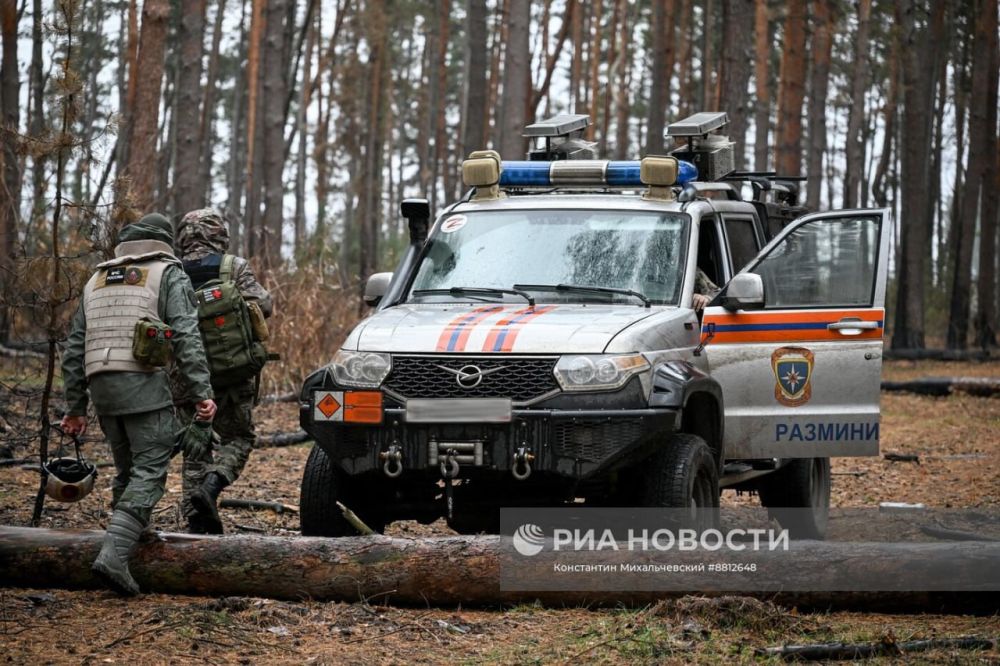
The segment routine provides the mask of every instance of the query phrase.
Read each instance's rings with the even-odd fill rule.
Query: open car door
[[[811,214],[793,221],[736,276],[704,312],[702,334],[712,375],[723,388],[725,408],[725,456],[731,459],[878,455],[880,378],[891,218],[888,208]]]

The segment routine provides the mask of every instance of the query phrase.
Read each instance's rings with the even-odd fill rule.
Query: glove
[[[214,435],[211,422],[195,419],[178,434],[175,450],[183,452],[186,459],[201,460],[213,447]]]

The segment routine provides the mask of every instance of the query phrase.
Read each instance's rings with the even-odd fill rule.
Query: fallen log
[[[232,535],[223,537],[159,534],[141,544],[132,562],[132,572],[144,591],[176,594],[354,601],[375,598],[400,605],[487,606],[538,601],[552,606],[619,605],[638,606],[708,588],[712,579],[703,572],[671,574],[671,581],[686,591],[513,591],[501,588],[501,571],[508,554],[499,536],[465,536],[404,539],[381,536],[329,539],[323,538]],[[914,543],[910,544],[834,543],[794,541],[789,551],[768,553],[756,575],[762,580],[778,580],[791,566],[810,571],[804,578],[837,568],[849,571],[867,569],[871,575],[883,575],[888,562],[897,571],[923,571],[926,558],[947,559],[956,578],[957,589],[1000,589],[1000,543]],[[104,533],[100,531],[62,530],[2,526],[0,530],[0,585],[37,588],[101,589],[101,584],[89,570]],[[792,592],[771,590],[746,593],[750,596],[805,608],[863,609],[867,611],[989,613],[1000,611],[1000,596],[993,592],[917,592],[902,590],[875,592]],[[671,563],[704,563],[706,552],[672,552]],[[529,579],[543,590],[552,577],[552,568]]]
[[[937,360],[960,361],[981,361],[993,358],[988,351],[978,350],[925,349],[924,349],[885,349],[882,357],[887,360]]]
[[[299,508],[296,506],[273,501],[251,500],[236,498],[228,498],[220,500],[219,508],[233,508],[259,510],[269,510],[279,514],[286,513],[298,513]]]
[[[288,433],[279,433],[258,437],[255,448],[265,448],[291,446],[307,442],[311,439],[308,434],[300,430],[300,431]]]
[[[924,395],[941,397],[950,395],[955,392],[961,392],[982,397],[989,397],[1000,394],[1000,378],[986,377],[927,377],[916,380],[898,381],[881,381],[881,390],[889,392],[909,392]]]
[[[941,649],[991,650],[997,648],[998,640],[975,637],[960,637],[958,638],[943,638],[897,642],[891,641],[857,644],[836,643],[803,645],[792,645],[755,649],[756,656],[779,656],[786,660],[848,660],[867,659],[878,656],[900,656],[907,652],[914,652]]]

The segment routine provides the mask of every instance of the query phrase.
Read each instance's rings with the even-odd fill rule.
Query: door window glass
[[[749,263],[757,254],[760,250],[752,219],[727,217],[724,219],[734,273],[738,271]]]
[[[873,216],[853,216],[851,217],[817,219],[798,227],[757,264],[753,271],[761,276],[764,284],[766,308],[871,306],[873,299],[881,219]]]

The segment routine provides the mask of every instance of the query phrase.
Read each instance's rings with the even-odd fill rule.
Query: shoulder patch
[[[124,280],[127,284],[134,285],[145,284],[146,273],[139,268],[134,266],[127,268],[124,276]]]

